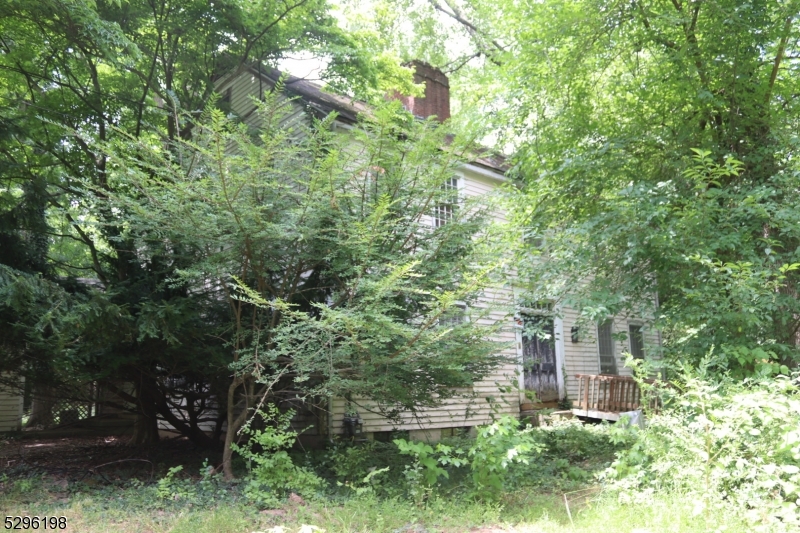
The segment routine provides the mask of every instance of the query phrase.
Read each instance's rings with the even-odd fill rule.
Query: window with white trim
[[[455,327],[466,321],[466,305],[460,304],[456,304],[442,314],[438,320],[438,327]]]
[[[642,325],[633,324],[629,324],[629,346],[631,355],[636,359],[644,359],[645,352],[644,348],[643,327]]]
[[[614,352],[613,331],[613,320],[609,319],[597,325],[597,330],[598,350],[601,374],[617,374],[616,361]]]
[[[432,217],[434,227],[438,228],[446,224],[454,218],[458,202],[459,178],[454,176],[447,179],[441,188],[445,192],[443,201],[434,206]]]

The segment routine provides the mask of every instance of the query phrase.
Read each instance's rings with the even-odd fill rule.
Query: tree
[[[452,1],[435,11],[458,25],[475,44],[460,55],[467,58],[492,44],[492,61],[465,69],[462,82],[480,111],[492,110],[489,127],[516,148],[518,175],[528,186],[517,217],[536,243],[545,238],[548,261],[527,262],[536,294],[568,298],[592,321],[617,312],[653,313],[654,294],[660,299],[659,324],[665,330],[668,349],[674,356],[695,361],[714,347],[727,368],[738,375],[778,371],[796,363],[800,308],[797,297],[798,273],[792,266],[798,262],[797,177],[794,136],[797,124],[797,2],[702,0],[647,0],[628,2],[592,0],[531,3]]]
[[[157,416],[171,418],[174,409],[186,410],[194,402],[169,402],[175,396],[191,397],[201,407],[227,379],[223,344],[208,335],[210,322],[220,315],[217,301],[206,301],[169,282],[179,268],[187,268],[180,248],[165,249],[141,262],[133,241],[124,240],[126,222],[111,209],[107,199],[117,193],[109,177],[107,154],[98,148],[124,135],[164,146],[192,136],[195,122],[178,117],[204,109],[218,76],[251,61],[273,62],[287,53],[306,50],[328,57],[333,65],[329,72],[342,87],[345,71],[356,89],[375,86],[383,73],[372,66],[359,41],[339,31],[323,0],[284,2],[198,1],[192,0],[119,2],[74,0],[16,1],[0,5],[0,86],[2,134],[0,142],[4,163],[0,169],[0,238],[4,253],[0,261],[13,270],[3,271],[0,310],[4,332],[0,368],[24,374],[28,380],[48,384],[100,380],[134,407],[139,416],[132,443],[157,441]],[[213,442],[198,429],[198,413],[189,408],[185,420],[170,420],[186,434],[204,444]],[[134,381],[137,389],[131,393],[118,387],[120,381]],[[53,329],[60,319],[74,328]]]
[[[486,199],[460,200],[445,186],[470,145],[447,135],[445,127],[416,121],[395,102],[374,110],[350,136],[330,131],[332,116],[311,126],[286,126],[296,104],[282,96],[281,86],[260,107],[262,129],[257,140],[250,138],[244,125],[233,124],[212,106],[195,128],[193,141],[180,141],[170,150],[134,139],[111,147],[109,178],[119,192],[110,203],[127,221],[124,239],[135,243],[141,260],[162,254],[162,248],[180,248],[184,265],[170,282],[205,300],[223,302],[230,312],[218,334],[225,343],[227,364],[234,376],[227,389],[227,426],[224,471],[231,479],[231,445],[255,407],[289,398],[344,397],[354,403],[372,399],[386,417],[397,418],[401,413],[438,405],[485,375],[502,362],[490,337],[494,327],[479,324],[489,310],[476,307],[467,321],[444,321],[456,310],[455,303],[474,304],[488,284],[499,281],[504,259],[495,229],[488,223]],[[452,215],[445,224],[432,227],[432,212],[446,203]]]

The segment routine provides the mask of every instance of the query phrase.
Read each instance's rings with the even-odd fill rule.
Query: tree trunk
[[[34,388],[31,411],[31,415],[27,423],[28,426],[35,426],[37,425],[46,426],[52,425],[53,411],[56,402],[55,391],[52,387],[46,386],[38,386]]]
[[[225,435],[225,439],[223,455],[223,468],[224,478],[229,481],[235,478],[232,468],[232,461],[233,451],[231,447],[238,431],[244,423],[248,413],[247,406],[240,412],[238,416],[235,416],[235,408],[236,390],[242,382],[241,378],[235,378],[228,388],[227,409],[227,429]]]
[[[151,377],[142,375],[136,385],[137,410],[133,433],[131,438],[129,444],[133,446],[140,446],[154,444],[159,441],[158,424],[157,414],[158,412],[156,385]]]
[[[200,429],[197,423],[196,418],[191,416],[188,424],[180,418],[172,411],[168,402],[164,391],[155,391],[158,393],[157,402],[159,410],[158,412],[164,419],[168,423],[175,429],[185,436],[191,441],[199,446],[209,448],[219,448],[219,437],[213,438]]]
[[[157,418],[139,413],[137,413],[132,436],[129,442],[130,446],[144,446],[154,444],[159,441]]]

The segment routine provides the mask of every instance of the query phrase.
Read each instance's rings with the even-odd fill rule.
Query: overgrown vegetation
[[[65,490],[40,476],[4,480],[3,506],[7,514],[21,509],[62,513],[91,533],[90,521],[99,518],[125,532],[146,523],[172,532],[192,527],[197,531],[268,531],[281,526],[292,532],[306,524],[332,531],[461,531],[477,526],[536,528],[546,531],[581,531],[609,527],[628,532],[638,528],[678,527],[680,531],[705,531],[724,524],[728,531],[747,531],[756,526],[776,531],[786,524],[786,514],[747,514],[741,505],[760,510],[766,502],[775,510],[774,486],[761,484],[762,478],[741,477],[732,485],[749,500],[720,498],[717,484],[708,492],[691,484],[702,464],[694,444],[702,432],[685,446],[673,446],[693,431],[684,414],[700,406],[690,394],[686,405],[652,418],[651,426],[643,432],[623,425],[585,425],[576,420],[560,420],[538,428],[525,427],[508,418],[480,429],[476,438],[457,437],[434,444],[397,439],[394,443],[371,442],[332,448],[323,454],[287,452],[293,434],[280,416],[273,416],[268,430],[252,431],[257,438],[243,453],[252,465],[241,464],[244,480],[231,485],[207,467],[173,467],[159,480],[150,482],[131,479],[100,487],[74,482]],[[739,432],[747,433],[754,444],[740,453],[727,445],[728,455],[750,456],[752,452],[767,453],[777,434],[762,439],[751,431],[755,426],[731,422],[732,434],[724,438],[732,444]],[[733,402],[742,398],[719,394],[714,398],[716,408],[736,409]],[[641,452],[666,434],[679,435],[651,454]],[[734,468],[736,463],[721,455],[713,459],[724,469]],[[767,393],[790,400],[791,386]],[[751,414],[767,389],[758,392],[753,404],[741,412]],[[788,463],[775,460],[779,478]],[[706,390],[695,381],[688,386]],[[714,474],[714,480],[732,479]]]
[[[293,532],[305,522],[331,531],[393,531],[397,529],[451,531],[483,524],[532,524],[546,530],[582,531],[607,520],[620,530],[663,527],[670,515],[681,531],[709,531],[724,525],[728,531],[790,531],[797,527],[800,491],[800,400],[796,376],[745,381],[712,378],[720,358],[709,357],[699,369],[683,368],[673,386],[659,389],[661,405],[658,413],[649,413],[646,428],[625,424],[585,424],[575,419],[553,420],[540,427],[525,426],[508,417],[478,429],[476,436],[453,437],[434,444],[398,438],[391,442],[341,443],[323,452],[301,452],[289,450],[296,435],[288,425],[290,414],[267,409],[261,429],[247,429],[253,438],[239,449],[245,460],[239,464],[243,481],[230,484],[206,464],[171,467],[157,480],[131,478],[95,487],[79,481],[59,485],[38,474],[27,477],[22,469],[2,478],[5,509],[50,509],[72,516],[116,516],[124,528],[153,513],[179,532],[184,520],[207,527],[235,508],[242,514],[221,531],[248,531],[282,526]],[[204,513],[184,514],[187,509],[212,508]],[[455,515],[449,510],[456,506],[465,512]],[[530,494],[542,495],[531,502]]]
[[[800,362],[800,169],[797,165],[800,24],[798,1],[693,0],[614,2],[603,0],[384,0],[344,2],[343,12],[373,4],[374,17],[334,17],[327,2],[13,0],[0,7],[0,381],[70,398],[88,399],[96,382],[137,415],[132,444],[157,442],[159,417],[199,445],[218,447],[226,423],[222,476],[207,464],[159,465],[156,476],[53,480],[24,464],[2,474],[2,503],[7,514],[65,512],[86,532],[96,520],[141,530],[254,530],[315,524],[328,530],[413,531],[531,522],[541,529],[664,529],[791,530],[800,523],[800,405],[796,370]],[[658,355],[670,380],[645,428],[561,421],[533,429],[503,417],[467,436],[439,442],[339,443],[324,453],[299,455],[282,400],[324,403],[327,398],[370,399],[389,420],[438,405],[489,374],[500,364],[487,309],[474,306],[468,320],[451,320],[454,307],[476,303],[483,289],[504,280],[505,255],[520,248],[514,271],[526,308],[545,301],[577,310],[580,327],[622,315],[651,319],[665,342],[645,348]],[[259,99],[260,137],[227,115],[230,103],[213,96],[216,79],[252,61],[258,70],[297,52],[319,54],[329,62],[324,76],[334,87],[377,104],[344,135],[332,135],[333,116],[290,123],[294,109],[281,88]],[[445,186],[481,134],[513,148],[512,227],[498,232],[486,199],[464,202]],[[414,118],[382,100],[396,88],[414,92],[398,55],[448,68],[472,126],[467,135]],[[452,215],[444,225],[428,223],[436,206]],[[461,35],[455,53],[444,38]],[[555,499],[529,502],[532,491]]]
[[[389,419],[440,405],[504,363],[492,334],[497,328],[489,306],[478,306],[447,328],[438,325],[461,305],[473,305],[488,285],[501,282],[507,259],[498,225],[491,223],[490,197],[463,198],[444,187],[473,146],[469,136],[449,137],[450,131],[432,122],[418,122],[395,102],[378,106],[346,135],[331,131],[335,116],[295,123],[288,119],[299,109],[280,86],[257,103],[258,136],[210,103],[201,116],[177,114],[180,124],[191,124],[191,139],[175,138],[161,147],[117,128],[114,139],[102,141],[78,129],[73,134],[99,151],[107,163],[102,187],[88,179],[81,181],[82,200],[103,207],[125,222],[96,222],[107,246],[125,246],[134,263],[165,267],[153,282],[165,293],[154,302],[142,296],[134,313],[129,305],[115,302],[113,283],[67,292],[61,285],[0,265],[0,305],[28,348],[47,346],[46,367],[64,370],[49,375],[63,388],[97,380],[115,396],[114,405],[134,409],[139,415],[133,442],[158,438],[157,421],[161,418],[193,441],[210,448],[218,447],[225,423],[222,469],[230,481],[235,438],[256,406],[293,399],[312,405],[333,397],[369,402]],[[453,213],[446,224],[433,228],[429,217],[444,202]],[[17,358],[5,367],[26,374],[29,360]],[[131,391],[117,385],[143,372]],[[138,350],[150,346],[143,361]]]
[[[521,278],[530,282],[532,302],[551,298],[580,311],[587,325],[612,316],[652,316],[663,335],[664,356],[698,363],[713,345],[717,353],[725,355],[731,372],[742,377],[799,364],[798,333],[800,324],[799,271],[791,267],[799,262],[797,149],[800,7],[796,1],[684,0],[638,0],[632,3],[603,0],[550,0],[530,3],[511,0],[399,0],[407,9],[386,8],[397,1],[370,0],[374,13],[357,17],[356,1],[347,27],[388,29],[385,45],[451,70],[451,83],[460,105],[459,118],[513,154],[513,174],[523,186],[516,204],[518,230],[528,237],[526,250],[519,260]],[[412,26],[414,33],[396,30]]]
[[[161,479],[141,474],[128,478],[108,475],[100,485],[79,480],[55,480],[30,467],[13,469],[13,476],[3,475],[2,505],[6,513],[59,512],[83,524],[102,516],[119,524],[121,532],[148,521],[174,532],[191,525],[211,532],[217,523],[226,522],[219,531],[250,531],[280,527],[292,532],[305,523],[331,531],[458,531],[478,525],[537,527],[543,530],[580,531],[609,526],[621,531],[672,526],[681,531],[711,531],[724,525],[727,531],[791,531],[797,528],[800,505],[800,394],[797,375],[744,381],[718,377],[714,366],[725,363],[712,355],[698,368],[683,367],[670,387],[659,387],[660,410],[649,413],[645,429],[625,423],[586,424],[574,419],[552,420],[540,427],[527,426],[507,417],[478,429],[476,437],[462,436],[429,443],[397,438],[393,442],[339,443],[325,451],[301,452],[290,448],[297,434],[289,428],[289,414],[266,409],[263,424],[246,429],[253,438],[239,449],[244,459],[236,465],[242,481],[230,484],[209,465],[157,466]]]
[[[286,494],[293,492],[307,498],[312,497],[320,490],[323,481],[311,471],[293,463],[287,451],[296,441],[297,433],[289,429],[294,411],[290,410],[281,414],[274,405],[269,405],[266,411],[258,411],[243,430],[246,441],[243,445],[232,444],[233,449],[246,461],[248,473],[244,493],[245,497],[262,507],[277,505]],[[264,429],[253,429],[252,423],[265,422]]]
[[[686,372],[673,386],[662,391],[665,410],[650,419],[644,431],[631,427],[630,443],[604,475],[625,502],[665,493],[684,495],[695,500],[698,513],[707,513],[722,500],[754,524],[773,524],[791,529],[800,524],[800,395],[796,376],[742,382],[728,378],[711,381]]]
[[[334,503],[313,502],[306,505],[290,505],[273,514],[259,513],[253,506],[230,500],[214,506],[141,506],[141,491],[115,491],[114,497],[105,499],[103,494],[73,493],[67,502],[51,501],[46,490],[30,494],[38,503],[22,505],[17,494],[12,499],[3,494],[0,506],[5,514],[30,513],[67,516],[70,527],[85,533],[161,531],[172,533],[242,533],[262,532],[303,533],[302,525],[318,527],[328,533],[369,533],[414,532],[461,533],[472,530],[509,531],[533,531],[547,533],[590,533],[605,529],[626,533],[649,531],[703,532],[708,531],[701,516],[694,514],[692,504],[684,499],[667,497],[649,499],[646,503],[620,504],[613,498],[596,498],[588,504],[572,507],[573,525],[561,500],[548,495],[520,492],[507,495],[500,503],[488,505],[481,502],[435,498],[422,508],[394,499],[379,499],[369,494]],[[753,531],[723,510],[713,510],[710,516],[715,525],[730,533],[746,533]]]
[[[330,60],[323,76],[336,86],[370,100],[400,86],[413,91],[409,73],[391,53],[374,54],[370,37],[341,31],[324,0],[285,3],[181,0],[160,2],[72,0],[18,1],[0,5],[0,155],[0,365],[0,377],[7,386],[20,388],[22,376],[38,398],[46,398],[57,390],[60,397],[86,401],[89,382],[99,382],[117,394],[116,408],[127,408],[140,415],[131,443],[149,444],[158,440],[156,417],[164,418],[181,433],[211,449],[218,445],[230,380],[228,339],[221,338],[231,311],[221,301],[189,287],[177,277],[193,270],[192,244],[155,246],[160,237],[129,233],[132,213],[108,202],[111,198],[138,193],[131,183],[115,176],[107,146],[130,142],[160,154],[194,138],[199,114],[214,98],[215,82],[224,74],[255,61],[262,66],[298,53],[318,53]],[[121,382],[135,383],[134,389],[114,387]],[[210,436],[199,428],[213,426]]]
[[[503,274],[505,262],[497,226],[489,223],[490,198],[452,198],[443,186],[472,145],[468,138],[453,140],[444,152],[447,130],[434,124],[416,121],[395,102],[378,107],[346,136],[331,131],[333,115],[320,122],[293,124],[288,119],[298,108],[279,88],[258,104],[259,138],[253,138],[245,125],[236,123],[211,105],[193,131],[193,141],[177,141],[165,152],[131,139],[108,146],[111,180],[126,192],[114,195],[93,188],[97,201],[107,203],[127,218],[124,238],[134,241],[143,259],[179,255],[182,266],[167,282],[211,303],[217,320],[215,337],[229,348],[229,358],[217,362],[234,373],[222,397],[227,426],[223,463],[226,476],[232,478],[232,444],[255,406],[292,398],[309,400],[332,397],[372,402],[388,419],[441,404],[503,363],[492,335],[496,328],[487,306],[476,307],[469,317],[448,328],[437,327],[441,318],[454,310],[456,303],[474,305],[483,290]],[[458,205],[447,224],[432,229],[429,216],[442,201]],[[144,336],[162,336],[155,328]]]
[[[374,498],[404,501],[417,508],[427,508],[444,500],[483,502],[487,506],[501,504],[519,493],[534,490],[563,496],[566,510],[570,505],[570,496],[579,511],[588,500],[638,505],[662,500],[691,502],[691,513],[708,528],[720,513],[727,513],[753,528],[780,531],[796,528],[800,511],[800,398],[796,376],[740,382],[730,378],[712,380],[708,369],[725,361],[710,356],[699,369],[683,368],[680,378],[669,387],[659,388],[660,410],[650,414],[645,429],[627,423],[586,425],[577,420],[558,420],[541,427],[523,426],[512,418],[503,418],[478,430],[475,438],[459,437],[434,444],[397,439],[392,443],[374,443],[330,450],[327,461],[328,486],[316,494],[323,498]],[[305,474],[293,480],[300,486]]]

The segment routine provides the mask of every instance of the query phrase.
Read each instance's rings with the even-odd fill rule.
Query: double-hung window
[[[454,176],[447,179],[442,186],[444,192],[442,200],[433,207],[433,225],[437,228],[443,226],[454,218],[458,202],[459,178]]]
[[[442,314],[438,320],[439,327],[455,327],[464,323],[467,318],[466,309],[466,305],[460,304],[456,304],[446,312]]]
[[[630,354],[636,359],[644,359],[644,348],[643,325],[629,324],[629,334]]]
[[[601,374],[617,374],[616,360],[614,351],[613,332],[613,320],[609,319],[598,324],[597,331],[598,350]]]

